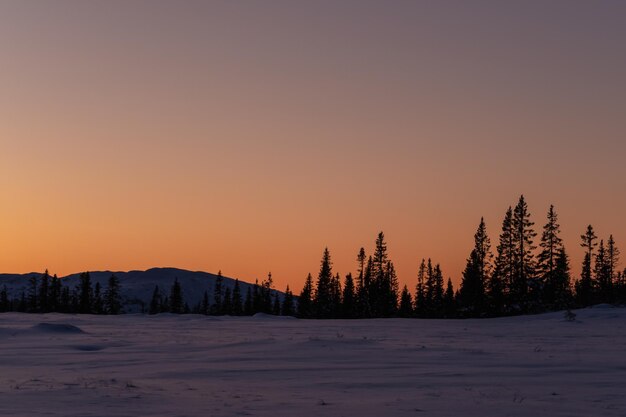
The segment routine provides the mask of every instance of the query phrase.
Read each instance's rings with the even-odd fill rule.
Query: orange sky
[[[613,232],[618,243],[626,242],[625,197],[626,110],[626,6],[621,2],[524,2],[514,5],[497,2],[249,2],[6,2],[0,3],[0,93],[0,271],[8,272],[52,271],[61,275],[86,270],[124,270],[168,266],[216,272],[246,280],[262,279],[270,270],[279,289],[289,284],[298,291],[308,271],[316,274],[324,245],[330,248],[338,272],[355,271],[355,256],[362,245],[370,252],[378,230],[384,230],[402,283],[414,284],[419,259],[431,256],[456,283],[472,246],[472,237],[481,216],[485,216],[494,247],[505,210],[524,192],[537,226],[543,225],[548,206],[555,203],[576,272],[582,257],[577,238],[591,222],[602,238]]]

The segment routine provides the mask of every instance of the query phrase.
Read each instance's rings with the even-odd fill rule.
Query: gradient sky
[[[611,232],[626,251],[626,1],[306,1],[0,1],[0,8],[0,271],[9,272],[51,271],[62,275],[83,270],[124,270],[168,266],[222,273],[246,280],[262,279],[270,270],[279,289],[288,284],[298,292],[308,271],[316,274],[323,247],[329,246],[337,272],[355,271],[355,256],[362,245],[370,254],[377,231],[384,230],[401,282],[414,286],[419,259],[431,256],[457,284],[473,242],[473,233],[483,215],[495,247],[505,209],[525,193],[536,225],[542,226],[549,204],[555,204],[576,273],[582,257],[578,237],[590,222],[605,239]]]

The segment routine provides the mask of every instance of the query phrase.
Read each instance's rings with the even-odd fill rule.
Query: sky
[[[360,246],[370,254],[378,231],[384,231],[401,284],[415,285],[419,260],[431,257],[457,285],[473,243],[473,235],[483,215],[495,248],[505,210],[524,193],[538,230],[551,203],[556,207],[575,273],[583,257],[578,238],[590,223],[605,240],[611,232],[626,251],[626,117],[626,2],[618,1],[235,1],[43,1],[1,0],[0,11],[0,271],[18,273],[48,270],[61,275],[87,270],[126,270],[165,266],[216,272],[248,281],[261,280],[271,271],[277,288],[300,289],[308,271],[316,275],[324,246],[330,249],[336,273],[354,272]]]

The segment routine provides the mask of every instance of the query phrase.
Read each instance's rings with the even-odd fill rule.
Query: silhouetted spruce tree
[[[106,314],[116,315],[121,313],[121,305],[120,284],[119,280],[114,273],[108,278],[107,288],[105,292],[105,296],[104,305]]]
[[[92,313],[93,290],[92,289],[90,276],[89,272],[83,272],[80,276],[79,286],[78,305],[78,312],[82,314],[88,314]]]
[[[223,279],[222,274],[220,269],[215,280],[213,298],[213,303],[211,306],[211,313],[214,315],[219,315],[223,314]]]
[[[389,260],[387,250],[387,245],[385,241],[383,232],[379,232],[376,240],[371,272],[372,278],[371,304],[373,311],[374,317],[389,317],[395,314],[397,306],[398,290],[396,281],[394,289],[395,270]]]
[[[455,295],[452,282],[450,277],[447,282],[446,290],[445,290],[443,302],[444,312],[444,317],[448,318],[452,318],[456,316],[457,306],[456,307]]]
[[[512,299],[515,300],[522,311],[528,309],[528,291],[529,283],[534,283],[535,277],[535,260],[533,252],[536,248],[533,243],[533,239],[537,235],[533,228],[534,223],[530,219],[530,215],[527,204],[523,195],[521,195],[518,203],[513,212],[513,240],[515,248],[515,263],[513,284],[511,290]]]
[[[38,279],[37,275],[33,274],[29,279],[29,283],[28,298],[27,302],[28,304],[25,311],[36,313],[34,312],[38,312],[39,307],[38,300]]]
[[[492,273],[493,255],[491,251],[491,243],[488,235],[484,219],[482,216],[477,230],[474,236],[474,247],[479,261],[478,265],[480,277],[483,284],[488,280]]]
[[[559,295],[557,293],[562,290],[562,282],[557,282],[561,277],[557,277],[557,265],[559,254],[563,249],[562,239],[560,237],[560,226],[558,223],[558,217],[552,204],[547,215],[547,222],[544,226],[540,244],[541,251],[537,258],[537,276],[543,290],[541,296],[543,303],[551,308],[554,306]]]
[[[250,286],[249,285],[246,292],[246,296],[244,304],[244,314],[248,316],[252,316],[254,313],[254,303],[253,299],[252,290]]]
[[[37,298],[38,306],[38,311],[42,313],[46,313],[50,311],[49,308],[49,301],[48,297],[49,293],[49,283],[50,277],[47,268],[41,278],[41,281],[39,287],[39,293]]]
[[[176,277],[170,291],[169,302],[169,311],[175,314],[179,314],[183,313],[184,304],[181,284],[179,282]]]
[[[341,286],[340,277],[338,272],[334,277],[331,282],[331,292],[332,314],[332,318],[337,318],[341,316],[342,312],[342,290]]]
[[[593,250],[597,245],[596,241],[597,237],[591,225],[589,225],[585,234],[581,235],[581,246],[586,250],[583,262],[581,276],[576,285],[576,294],[578,303],[583,306],[591,305],[594,298],[594,285],[592,275],[592,264]]]
[[[11,310],[11,304],[8,297],[8,292],[6,286],[5,284],[0,292],[0,312],[6,312]]]
[[[620,252],[615,242],[613,235],[610,235],[607,246],[606,262],[610,281],[613,283],[615,288],[619,287],[617,277],[619,262]]]
[[[253,287],[252,293],[252,297],[253,313],[251,314],[255,314],[263,311],[263,293],[257,279]]]
[[[104,304],[102,298],[101,290],[101,286],[99,282],[96,282],[95,284],[91,310],[93,314],[103,314],[104,310]]]
[[[313,290],[312,277],[310,273],[309,273],[306,280],[302,290],[299,296],[298,303],[298,317],[303,318],[311,318],[313,314],[314,305],[313,304]]]
[[[441,317],[443,314],[443,298],[444,294],[443,281],[443,276],[440,265],[438,264],[434,266],[433,275],[434,284],[433,293],[433,297],[431,301],[431,313],[433,317]]]
[[[411,295],[406,285],[405,285],[402,290],[400,297],[400,303],[398,311],[398,316],[404,318],[408,318],[413,316],[413,303]]]
[[[365,292],[367,296],[367,298],[364,304],[365,309],[363,313],[363,317],[367,318],[374,317],[376,305],[376,288],[374,287],[373,274],[373,260],[371,256],[369,256],[365,266],[364,279]]]
[[[232,293],[230,287],[226,287],[224,293],[223,306],[222,313],[225,315],[232,315]]]
[[[480,264],[481,260],[475,249],[471,253],[464,271],[459,292],[459,303],[462,310],[462,314],[469,317],[479,317],[485,310],[484,306],[485,302],[484,289],[481,274]]]
[[[619,273],[618,274],[617,278],[618,286],[617,298],[620,303],[622,303],[626,302],[626,269],[625,269]]]
[[[161,294],[158,285],[156,285],[153,291],[153,292],[150,303],[149,310],[149,314],[153,315],[161,312]]]
[[[484,315],[487,310],[487,300],[485,288],[491,276],[492,262],[491,244],[487,232],[484,218],[481,218],[480,222],[474,237],[474,247],[467,262],[460,288],[460,296],[459,301],[466,314],[474,317]]]
[[[569,308],[572,304],[571,282],[571,278],[569,262],[569,258],[564,247],[561,247],[557,255],[553,282],[551,290],[554,295],[554,299],[553,308],[560,309]]]
[[[209,315],[211,311],[210,309],[210,305],[208,291],[205,290],[203,296],[202,300],[200,304],[199,313],[205,315]]]
[[[596,301],[604,303],[610,303],[612,300],[612,282],[608,266],[606,249],[603,240],[601,240],[598,251],[596,255],[594,271],[595,281],[597,283],[598,293],[598,297]]]
[[[417,280],[415,302],[415,312],[418,317],[425,317],[427,310],[426,284],[427,268],[425,259],[422,259],[418,271],[418,275]]]
[[[18,303],[17,310],[19,312],[26,312],[28,308],[28,305],[26,296],[24,292],[22,290],[21,295],[21,296]]]
[[[332,287],[333,274],[332,273],[332,265],[330,255],[328,248],[325,248],[322,258],[319,274],[318,275],[314,301],[313,301],[315,317],[325,319],[332,318],[334,310],[333,306]]]
[[[345,278],[344,282],[342,300],[342,317],[347,318],[353,318],[357,316],[357,305],[355,295],[355,291],[353,278],[351,273],[348,273]]]
[[[243,308],[242,304],[243,304],[240,285],[238,279],[236,279],[234,285],[232,299],[232,315],[237,316],[241,316],[243,313]]]
[[[273,300],[272,314],[276,316],[280,316],[281,314],[281,306],[280,299],[278,293],[274,293]]]
[[[272,314],[273,310],[272,290],[273,286],[273,280],[271,272],[268,275],[267,279],[263,281],[260,289],[261,303],[262,303],[261,310],[264,313],[268,314]]]
[[[71,296],[70,288],[66,286],[61,287],[61,291],[59,311],[63,313],[69,313],[71,310],[72,297]]]
[[[364,279],[365,273],[366,256],[365,251],[363,247],[361,247],[357,256],[358,273],[356,285],[356,291],[357,315],[361,317],[369,317],[369,295],[366,288]]]
[[[294,316],[295,314],[293,295],[288,285],[287,286],[284,295],[284,296],[281,308],[281,314],[284,316]]]
[[[487,284],[490,310],[491,314],[499,315],[509,308],[506,304],[510,305],[513,304],[511,288],[513,287],[515,266],[515,246],[513,234],[513,209],[509,207],[503,220],[502,227],[502,231],[499,238],[499,244],[497,248],[497,257],[495,263],[495,268],[488,285]]]
[[[385,290],[384,294],[386,294],[384,316],[387,317],[391,317],[397,314],[399,294],[399,286],[397,276],[394,265],[391,261],[388,261],[385,273]]]
[[[50,307],[50,311],[59,312],[63,311],[61,306],[62,302],[61,298],[62,288],[61,280],[60,280],[55,273],[50,282],[50,287],[48,301]]]

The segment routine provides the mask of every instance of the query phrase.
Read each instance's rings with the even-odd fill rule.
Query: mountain
[[[105,291],[109,277],[114,274],[119,278],[124,308],[125,312],[136,312],[147,311],[155,286],[158,286],[162,294],[168,294],[173,283],[177,278],[181,285],[185,302],[192,307],[201,302],[205,291],[208,292],[211,303],[213,302],[213,293],[217,275],[199,271],[191,271],[174,268],[153,268],[145,271],[132,271],[126,272],[114,271],[104,271],[90,272],[91,281],[94,287],[97,281]],[[21,297],[22,292],[28,294],[29,281],[33,277],[41,277],[42,273],[29,273],[27,274],[0,274],[0,289],[6,287],[9,297],[17,299]],[[80,274],[73,274],[60,278],[63,285],[72,288],[78,286]],[[223,290],[227,288],[233,289],[235,284],[235,278],[223,277]],[[241,296],[244,298],[249,287],[252,291],[253,284],[240,281]],[[283,292],[273,290],[272,295],[277,294],[282,300]]]

